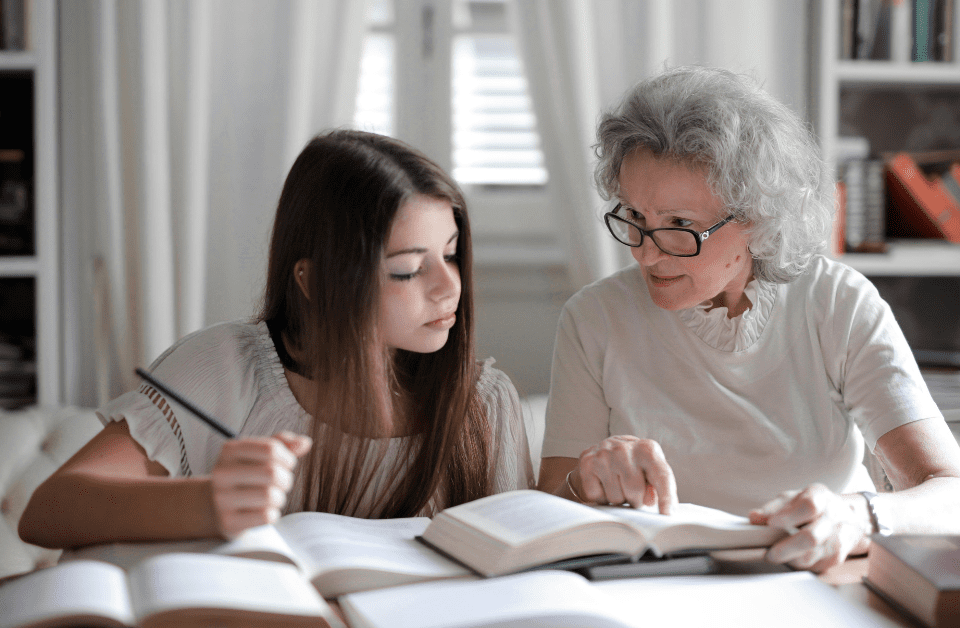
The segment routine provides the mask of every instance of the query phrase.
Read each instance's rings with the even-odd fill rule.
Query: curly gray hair
[[[801,118],[761,89],[753,79],[721,69],[691,66],[675,68],[643,81],[630,90],[616,108],[602,116],[598,129],[596,183],[606,201],[619,196],[619,171],[624,157],[638,149],[648,149],[655,155],[706,166],[709,185],[740,222],[750,225],[749,249],[754,259],[755,277],[784,284],[800,276],[826,244],[834,213],[834,199],[831,182],[814,136]]]

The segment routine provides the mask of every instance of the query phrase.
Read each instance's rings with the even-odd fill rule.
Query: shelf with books
[[[34,0],[24,3],[4,3],[5,10],[0,21],[0,407],[10,408],[33,403],[54,404],[60,401],[60,315],[57,148],[56,5],[52,0]],[[24,6],[19,25],[10,26],[7,6]]]
[[[849,190],[848,173],[856,175],[859,169],[848,166],[854,158],[864,165],[883,163],[887,178],[880,221],[881,241],[854,248],[848,239],[845,248],[835,241],[830,250],[844,262],[870,276],[887,275],[898,276],[960,275],[960,245],[949,242],[950,233],[936,234],[931,230],[902,229],[910,217],[902,207],[903,198],[888,201],[901,190],[891,190],[890,165],[894,156],[905,152],[913,155],[950,148],[960,155],[960,121],[955,112],[960,93],[960,0],[821,0],[815,3],[811,42],[811,116],[826,159],[839,183],[838,198],[854,203],[838,221],[834,239],[847,238],[850,226],[863,231],[864,216],[856,214],[864,191]],[[849,149],[851,139],[867,145],[864,153],[851,158]],[[940,173],[931,173],[925,164],[921,164],[933,186]],[[920,15],[928,20],[917,28]],[[925,233],[929,240],[912,240]],[[868,252],[873,247],[887,252]],[[915,45],[925,37],[926,44]]]

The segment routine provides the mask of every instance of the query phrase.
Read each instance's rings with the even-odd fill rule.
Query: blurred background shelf
[[[7,195],[0,198],[4,204],[0,225],[0,408],[12,408],[36,403],[55,404],[61,401],[61,353],[59,263],[59,186],[57,148],[58,113],[56,65],[57,59],[56,7],[53,0],[30,0],[28,19],[22,26],[26,50],[0,49],[0,136],[0,153],[22,155],[12,162],[6,156],[0,184],[12,182],[22,185],[13,198],[19,204],[26,195],[26,209],[19,216]]]

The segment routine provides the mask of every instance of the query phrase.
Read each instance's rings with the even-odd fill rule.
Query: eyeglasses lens
[[[659,248],[668,254],[680,256],[689,256],[696,255],[698,250],[698,240],[696,235],[692,230],[665,228],[647,232],[647,236],[651,237]],[[627,210],[621,209],[613,216],[607,216],[606,222],[611,232],[618,241],[632,247],[639,247],[643,240],[643,234],[638,227],[622,214]]]

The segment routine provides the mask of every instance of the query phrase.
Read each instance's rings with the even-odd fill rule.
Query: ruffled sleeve
[[[239,322],[221,324],[189,335],[170,348],[151,365],[150,370],[157,378],[238,434],[242,431],[260,390],[257,350],[263,346],[258,337],[264,332],[256,324]],[[173,476],[186,476],[206,474],[210,471],[224,442],[223,436],[216,432],[179,404],[144,382],[135,391],[127,392],[99,409],[96,413],[103,423],[125,420],[129,426],[132,437],[142,446],[150,459],[160,463]]]
[[[483,363],[478,383],[478,391],[485,404],[492,435],[491,459],[490,460],[494,492],[498,493],[512,490],[534,488],[535,482],[525,424],[518,394],[509,377],[501,371],[493,367],[494,359],[490,358]]]

